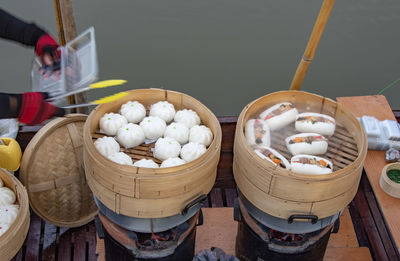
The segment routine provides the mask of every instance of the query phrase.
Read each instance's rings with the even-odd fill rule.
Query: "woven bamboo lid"
[[[87,116],[82,114],[71,114],[64,117],[55,119],[47,124],[37,132],[28,145],[23,155],[20,170],[20,179],[27,189],[31,208],[44,220],[57,226],[68,227],[76,227],[86,224],[92,220],[97,213],[97,208],[94,202],[92,194],[86,182],[83,164],[83,141],[82,137],[84,124]]]

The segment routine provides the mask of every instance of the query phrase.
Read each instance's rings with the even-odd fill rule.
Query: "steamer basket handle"
[[[195,206],[195,205],[200,204],[201,204],[206,200],[207,196],[208,195],[204,194],[198,197],[198,198],[187,204],[183,210],[181,211],[181,215],[183,215],[187,214],[188,210]]]
[[[308,215],[299,214],[295,215],[291,215],[288,219],[288,223],[290,224],[293,223],[294,219],[300,219],[311,220],[312,225],[313,224],[317,223],[318,219],[318,216],[314,215]]]

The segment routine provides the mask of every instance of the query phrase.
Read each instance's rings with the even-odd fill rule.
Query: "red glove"
[[[36,44],[35,52],[38,56],[42,56],[45,52],[47,52],[51,50],[54,52],[57,50],[58,46],[58,44],[54,38],[48,34],[43,34],[38,40]]]
[[[63,116],[65,113],[64,109],[55,106],[45,101],[48,96],[47,93],[35,92],[28,92],[22,94],[22,98],[20,107],[20,111],[18,116],[18,120],[22,123],[29,125],[39,124],[53,116]]]
[[[35,53],[39,56],[41,57],[43,65],[46,66],[52,66],[54,62],[59,62],[60,55],[60,51],[58,49],[59,45],[58,44],[54,38],[48,34],[43,34],[38,40],[36,44]]]

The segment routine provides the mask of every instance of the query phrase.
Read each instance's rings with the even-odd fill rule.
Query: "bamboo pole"
[[[63,23],[65,27],[65,37],[67,42],[73,40],[77,35],[73,9],[71,0],[61,0],[61,10],[63,21]]]
[[[59,0],[54,0],[55,16],[56,14],[57,27],[58,37],[60,45],[64,46],[66,43],[64,34],[64,30],[62,20],[61,12],[60,8],[60,4]]]
[[[301,85],[304,79],[310,65],[314,57],[315,51],[318,45],[320,39],[324,30],[330,14],[335,1],[336,0],[324,0],[322,5],[311,35],[307,45],[306,49],[300,62],[298,66],[291,84],[290,90],[300,90]]]
[[[75,38],[77,34],[72,4],[72,0],[54,0],[55,11],[57,22],[58,34],[59,40],[61,45],[65,45],[69,41]],[[82,103],[87,103],[87,98],[85,93],[80,93],[73,96],[69,96],[68,99],[69,104]],[[88,108],[82,107],[84,108],[78,108],[77,112],[81,113],[88,114]]]
[[[60,2],[59,0],[54,0],[54,6],[57,24],[58,39],[60,44],[60,45],[65,46],[66,42],[65,37],[63,24],[62,19],[61,9]],[[75,101],[74,96],[69,96],[68,99],[68,103],[71,104],[75,104]]]

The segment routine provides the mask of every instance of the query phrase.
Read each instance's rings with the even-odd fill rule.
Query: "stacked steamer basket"
[[[322,260],[331,229],[343,209],[351,202],[357,191],[367,150],[366,136],[358,120],[345,108],[332,100],[306,92],[294,91],[281,91],[264,96],[252,102],[244,108],[238,119],[235,136],[233,169],[236,182],[240,193],[237,206],[241,215],[235,217],[240,220],[236,246],[237,256],[244,258],[267,257],[273,260],[278,260],[288,255],[296,256],[297,260]],[[326,153],[320,156],[333,162],[333,169],[332,173],[324,175],[299,174],[275,165],[257,155],[246,140],[244,132],[246,122],[251,119],[258,118],[261,112],[274,105],[282,102],[288,102],[294,105],[299,113],[312,112],[323,114],[333,117],[336,122],[336,129],[333,135],[328,138],[328,148]],[[276,131],[271,131],[271,147],[277,151],[290,161],[291,155],[285,144],[285,138],[297,133],[293,122],[285,127]],[[253,240],[251,230],[257,234],[259,243],[247,244],[248,240]],[[319,254],[314,252],[322,249]]]
[[[19,204],[19,209],[18,214],[15,220],[5,233],[0,236],[0,252],[1,260],[11,260],[16,254],[22,246],[25,240],[26,236],[28,232],[30,221],[28,196],[25,187],[21,184],[19,180],[12,175],[0,169],[0,177],[4,184],[4,186],[10,188],[16,195],[16,202],[13,204]]]
[[[134,257],[148,259],[175,256],[166,260],[181,260],[184,255],[189,261],[193,257],[195,232],[195,226],[202,202],[213,186],[216,177],[217,167],[220,155],[221,133],[220,125],[214,114],[200,102],[190,96],[177,92],[158,89],[140,89],[129,91],[126,96],[116,101],[98,106],[89,116],[84,128],[84,159],[87,181],[93,193],[100,212],[99,216],[105,236],[106,250],[106,257],[108,252],[121,253],[117,256],[122,260]],[[204,154],[195,160],[179,166],[164,168],[144,168],[118,164],[101,155],[93,143],[98,139],[104,136],[99,130],[99,122],[102,116],[111,112],[117,113],[121,106],[129,101],[137,101],[144,105],[148,112],[151,105],[161,101],[166,101],[174,105],[176,111],[184,109],[191,109],[199,115],[202,124],[210,128],[213,134],[213,140]],[[153,157],[154,143],[144,144],[128,149],[120,147],[135,162],[141,159],[150,159],[160,164],[160,160]],[[170,241],[166,238],[173,238],[175,243],[153,246],[146,244],[152,241]],[[137,241],[129,240],[133,232]],[[187,245],[191,250],[183,249],[182,245]],[[172,236],[176,234],[181,235],[180,239]],[[129,252],[126,257],[123,252]]]

